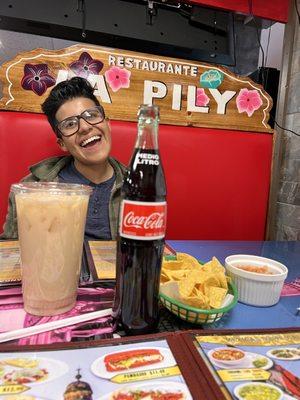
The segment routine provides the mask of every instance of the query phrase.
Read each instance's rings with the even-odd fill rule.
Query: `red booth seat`
[[[167,183],[168,199],[167,239],[235,240],[260,240],[264,238],[268,200],[272,153],[272,135],[270,134],[161,125],[159,138],[161,152]],[[40,114],[0,111],[0,141],[1,145],[0,162],[1,169],[0,180],[0,228],[3,225],[7,209],[7,198],[11,184],[18,181],[29,172],[28,166],[50,156],[61,154],[54,134],[44,116]],[[111,121],[113,144],[112,155],[127,165],[133,149],[136,133],[136,123]]]

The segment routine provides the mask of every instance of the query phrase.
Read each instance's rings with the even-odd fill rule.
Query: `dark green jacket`
[[[58,174],[65,166],[73,160],[73,156],[61,156],[59,157],[53,157],[42,161],[30,167],[30,174],[23,178],[21,182],[32,182],[36,181],[53,182],[58,181]],[[115,172],[116,179],[112,189],[109,206],[109,215],[112,240],[116,239],[121,196],[121,188],[124,174],[126,169],[123,165],[113,158],[109,158],[109,161]],[[8,212],[6,217],[6,221],[4,225],[4,231],[0,238],[3,239],[18,239],[17,219],[15,199],[13,193],[10,193],[9,198]]]

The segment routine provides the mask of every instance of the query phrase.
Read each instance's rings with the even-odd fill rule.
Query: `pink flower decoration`
[[[205,106],[209,103],[210,99],[209,98],[205,93],[204,89],[202,88],[197,88],[196,93],[196,106]]]
[[[114,93],[115,92],[117,91],[121,88],[129,88],[130,84],[130,78],[131,72],[123,68],[119,68],[119,67],[114,66],[109,69],[109,70],[105,72],[105,76],[106,80]]]
[[[245,88],[244,88],[242,89],[241,89],[239,94],[236,99],[237,108],[239,113],[246,112],[249,118],[250,117],[251,117],[254,112],[255,111],[259,109],[263,103],[263,102],[259,93],[257,90],[249,90]]]

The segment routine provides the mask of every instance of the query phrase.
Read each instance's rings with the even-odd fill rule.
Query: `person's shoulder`
[[[69,157],[71,156],[54,156],[42,160],[37,163],[34,164],[29,168],[34,169],[39,168],[45,166],[53,166],[59,163],[64,163],[71,158]]]
[[[32,176],[38,178],[39,180],[43,180],[44,179],[50,175],[56,174],[68,164],[72,160],[72,156],[55,156],[43,160],[33,165],[29,168]]]
[[[122,174],[123,174],[127,171],[127,167],[119,161],[116,159],[112,157],[110,157],[109,160],[111,164],[115,170],[118,169],[119,169]]]

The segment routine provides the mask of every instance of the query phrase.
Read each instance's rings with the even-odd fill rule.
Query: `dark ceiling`
[[[228,65],[235,65],[234,48],[234,17],[232,13],[197,6],[183,5],[171,0],[164,2],[154,2],[147,0],[53,0],[49,1],[37,0],[0,0],[0,29],[9,30],[81,42],[142,52]]]

